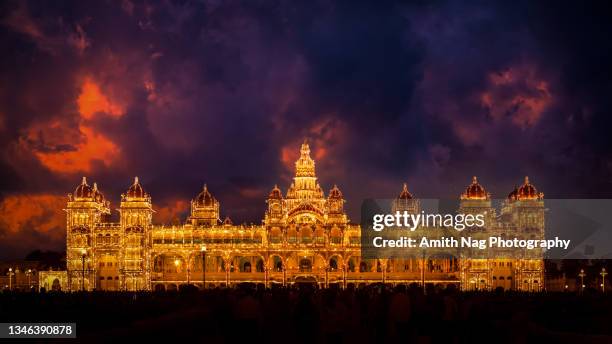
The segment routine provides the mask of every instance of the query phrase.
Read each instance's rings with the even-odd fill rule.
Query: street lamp
[[[177,281],[179,281],[179,269],[180,261],[178,258],[174,260],[174,263],[176,270],[175,270],[177,275],[176,276]]]
[[[585,269],[581,269],[579,275],[578,275],[581,279],[581,293],[584,292],[585,285],[584,282],[584,278],[586,275],[586,274],[584,270]]]
[[[606,293],[605,292],[605,277],[608,273],[606,271],[605,267],[603,267],[600,274],[602,277],[602,282],[601,286],[602,288],[602,292]]]
[[[207,249],[205,245],[202,245],[201,247],[202,257],[202,261],[203,269],[202,273],[203,279],[203,290],[206,289],[206,251]]]
[[[28,282],[29,287],[30,291],[32,289],[31,282],[31,278],[32,270],[30,269],[27,270]]]
[[[12,281],[13,269],[11,268],[9,268],[9,290],[12,290]]]
[[[82,266],[82,274],[81,287],[81,291],[84,291],[85,272],[85,258],[87,253],[88,252],[84,249],[81,250]]]

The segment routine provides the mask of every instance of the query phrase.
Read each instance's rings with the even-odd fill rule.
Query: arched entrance
[[[302,258],[299,262],[299,270],[302,272],[311,272],[312,270],[312,262],[310,259],[306,258]]]

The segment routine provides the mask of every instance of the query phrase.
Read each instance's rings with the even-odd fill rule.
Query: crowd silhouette
[[[451,287],[446,289],[429,287],[425,291],[418,285],[389,287],[381,284],[360,288],[340,288],[318,289],[311,285],[265,288],[261,286],[245,284],[232,289],[210,289],[203,292],[192,286],[188,286],[176,292],[146,292],[138,293],[116,292],[60,293],[56,292],[30,293],[5,292],[0,295],[0,322],[77,322],[77,338],[89,342],[107,342],[113,339],[161,342],[166,341],[191,340],[210,343],[244,342],[351,343],[372,343],[379,342],[456,343],[479,342],[511,343],[532,342],[538,340],[561,342],[612,342],[612,303],[608,297],[592,290],[582,294],[566,293],[525,293],[497,291],[491,292],[461,292]]]

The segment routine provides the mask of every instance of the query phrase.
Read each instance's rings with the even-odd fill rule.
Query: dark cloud
[[[319,1],[306,4],[291,2],[97,2],[5,2],[0,5],[0,147],[0,195],[6,207],[11,197],[67,194],[85,174],[96,181],[115,206],[134,176],[139,175],[159,210],[159,222],[172,221],[176,214],[184,216],[188,200],[206,183],[222,204],[222,212],[237,221],[260,222],[265,207],[264,198],[275,182],[286,190],[300,143],[309,138],[321,183],[327,189],[337,182],[346,196],[351,217],[357,221],[360,200],[365,197],[389,197],[395,195],[406,179],[418,197],[457,197],[474,173],[497,198],[507,194],[526,174],[549,197],[608,197],[612,191],[612,160],[610,134],[611,51],[609,42],[611,27],[608,12],[597,3],[563,3],[553,8],[529,1],[498,4],[447,1],[388,4]],[[38,246],[37,221],[17,229],[7,220],[3,230]]]

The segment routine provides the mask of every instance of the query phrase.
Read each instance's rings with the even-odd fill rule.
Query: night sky
[[[205,183],[221,203],[222,216],[230,216],[237,223],[262,221],[267,193],[277,183],[285,193],[303,140],[308,138],[317,164],[319,180],[326,193],[335,182],[343,190],[351,219],[358,223],[361,200],[367,197],[394,198],[405,180],[417,198],[458,197],[475,174],[493,197],[503,198],[527,175],[546,198],[609,198],[612,193],[612,137],[610,111],[612,103],[612,17],[605,3],[511,1],[496,5],[489,2],[420,1],[415,3],[308,2],[262,1],[122,1],[64,1],[0,2],[0,259],[19,258],[34,249],[64,250],[66,194],[73,191],[83,176],[96,183],[117,209],[120,197],[136,175],[153,198],[156,223],[169,223],[177,216],[184,219],[191,200]]]

